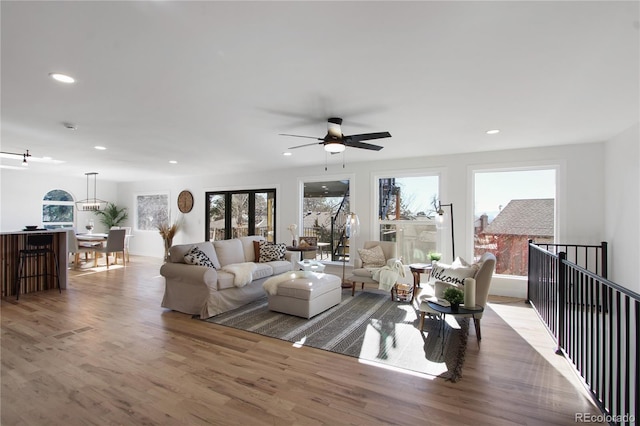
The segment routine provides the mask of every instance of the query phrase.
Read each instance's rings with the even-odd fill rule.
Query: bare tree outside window
[[[439,182],[439,176],[435,174],[429,174],[409,176],[395,175],[378,178],[378,216],[380,241],[396,241],[398,254],[406,264],[415,263],[430,263],[429,254],[441,250],[438,246],[438,232],[433,218],[437,206]]]

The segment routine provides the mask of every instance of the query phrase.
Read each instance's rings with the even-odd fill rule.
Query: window
[[[350,213],[350,199],[349,194],[350,182],[349,178],[332,180],[303,181],[302,230],[298,231],[300,237],[315,237],[321,250],[317,254],[322,261],[325,250],[331,254],[327,257],[334,261],[349,260],[349,243],[344,232],[346,214]]]
[[[157,226],[164,224],[171,225],[169,215],[169,198],[168,194],[151,194],[149,195],[137,195],[136,198],[136,222],[135,220],[137,230],[152,231],[156,231],[158,230]]]
[[[412,175],[395,174],[377,178],[377,198],[379,237],[380,241],[396,241],[398,254],[406,264],[415,263],[430,263],[429,253],[439,251],[439,238],[434,219],[434,214],[437,209],[439,193],[439,175],[434,173],[421,173]]]
[[[474,173],[474,213],[475,217],[474,228],[474,255],[477,259],[483,252],[493,252],[496,256],[496,274],[527,276],[528,260],[528,240],[532,239],[541,243],[554,241],[555,229],[556,170],[549,168],[538,169],[491,171],[478,171]]]
[[[46,193],[43,199],[42,221],[45,229],[68,228],[73,228],[74,224],[74,201],[72,196],[67,192],[63,190],[53,190]]]
[[[276,208],[275,199],[276,193],[275,189],[267,189],[263,190],[250,190],[206,192],[208,222],[206,222],[205,234],[210,241],[234,238],[251,235],[262,235],[267,241],[275,242],[275,220]]]

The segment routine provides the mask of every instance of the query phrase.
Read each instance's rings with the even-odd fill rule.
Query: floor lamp
[[[360,228],[360,224],[359,219],[357,214],[350,212],[347,216],[344,234],[346,239],[349,240],[354,237],[359,233]],[[343,253],[342,284],[342,288],[351,287],[351,285],[345,285],[345,274],[346,260],[345,245],[343,242]],[[349,246],[351,246],[351,241],[349,241]],[[351,249],[350,251],[350,259],[351,257]]]
[[[453,212],[453,203],[447,204],[443,204],[439,202],[439,205],[437,213],[436,222],[438,228],[441,229],[443,228],[444,217],[444,213],[443,207],[450,207],[450,225],[451,229],[452,251],[452,261],[456,259],[455,252],[454,227]]]

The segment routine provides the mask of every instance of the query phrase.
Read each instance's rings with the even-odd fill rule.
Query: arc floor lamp
[[[454,226],[453,213],[453,203],[447,204],[443,204],[439,202],[438,207],[436,219],[436,225],[438,229],[443,229],[444,217],[445,211],[444,213],[443,207],[450,207],[450,220],[451,236],[452,256],[452,260],[455,260],[456,257],[455,252]]]

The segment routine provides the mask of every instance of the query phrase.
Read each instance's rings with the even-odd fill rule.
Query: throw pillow
[[[380,246],[376,246],[370,249],[359,249],[358,253],[363,263],[364,268],[371,267],[383,267],[386,263],[386,259],[383,251]]]
[[[272,261],[283,260],[286,250],[286,244],[282,243],[275,244],[270,242],[264,241],[259,241],[260,252],[259,257],[259,263],[263,263]]]
[[[464,278],[473,278],[478,270],[478,265],[470,265],[461,258],[460,261],[456,262],[452,265],[437,262],[433,262],[430,281],[433,285],[437,280],[446,283],[460,285],[460,286],[464,285]]]
[[[194,246],[185,254],[184,259],[187,264],[197,265],[204,266],[215,269],[215,266],[206,254],[196,246]]]

